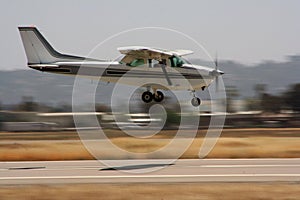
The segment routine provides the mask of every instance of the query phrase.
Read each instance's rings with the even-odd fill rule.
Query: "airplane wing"
[[[193,51],[187,50],[173,50],[171,51],[162,49],[145,47],[141,46],[131,46],[127,47],[120,47],[117,49],[121,52],[120,53],[125,55],[125,57],[120,62],[129,63],[135,59],[153,59],[161,61],[162,59],[166,59],[172,56],[182,56],[186,55],[193,54]]]

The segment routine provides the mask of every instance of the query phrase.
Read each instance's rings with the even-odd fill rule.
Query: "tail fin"
[[[27,56],[28,64],[43,64],[56,62],[61,61],[67,61],[82,60],[86,59],[84,57],[74,56],[59,53],[59,52],[54,49],[38,30],[36,27],[31,26],[27,27],[28,26],[24,27],[18,27],[22,40],[26,55]]]

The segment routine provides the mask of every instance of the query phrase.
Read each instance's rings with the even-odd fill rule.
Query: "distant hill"
[[[300,83],[300,56],[289,56],[286,62],[278,62],[268,61],[251,66],[247,66],[233,61],[220,61],[219,64],[221,70],[225,72],[223,79],[226,86],[235,86],[238,88],[239,92],[242,97],[250,97],[254,95],[254,91],[253,88],[255,84],[266,84],[269,92],[273,94],[278,94],[285,91],[290,84]],[[193,60],[193,63],[197,64],[198,63],[203,64],[203,61],[197,60]],[[211,62],[209,65],[213,67]]]
[[[59,103],[64,103],[71,104],[72,100],[72,93],[73,89],[74,77],[55,74],[45,73],[29,69],[27,70],[5,71],[0,71],[0,101],[4,104],[13,104],[17,103],[21,101],[23,96],[32,96],[35,101],[40,102],[46,103],[52,105]],[[101,88],[102,93],[97,93],[97,102],[101,103],[102,102],[104,103],[109,101],[109,96],[110,92],[113,87],[113,83],[107,86],[97,86]],[[84,82],[88,87],[88,84],[96,84],[87,78]]]
[[[51,104],[63,103],[71,103],[74,77],[39,72],[34,70],[26,69],[27,70],[5,71],[0,71],[0,101],[5,104],[12,104],[20,102],[23,96],[32,96],[35,101]],[[231,61],[219,61],[220,69],[226,73],[223,77],[226,86],[235,86],[238,88],[239,92],[242,97],[250,97],[254,95],[253,86],[258,83],[268,84],[268,91],[274,94],[283,92],[289,85],[300,82],[300,56],[289,56],[287,61],[278,63],[278,62],[267,61],[253,66],[247,66]],[[100,103],[106,103],[110,101],[111,91],[113,87],[113,83],[106,86],[100,84],[101,93],[97,92],[96,101]],[[88,79],[82,84],[97,84]],[[199,63],[203,64],[203,61],[197,60],[192,60],[195,64]]]

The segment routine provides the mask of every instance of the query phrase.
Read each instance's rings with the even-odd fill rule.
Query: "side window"
[[[143,59],[134,59],[130,64],[130,66],[135,67],[145,64]]]
[[[183,63],[184,64],[183,60],[182,60],[178,58],[177,65],[177,67],[182,67]]]
[[[171,67],[180,67],[184,64],[183,60],[176,56],[172,56],[171,58],[170,56]]]
[[[177,60],[175,56],[174,56],[170,57],[171,68],[172,67],[176,67],[177,63]]]

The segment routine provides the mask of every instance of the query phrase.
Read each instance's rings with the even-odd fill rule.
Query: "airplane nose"
[[[224,73],[223,71],[219,70],[218,69],[218,73],[221,75],[225,74]]]
[[[220,70],[212,70],[214,71],[210,72],[210,75],[215,76],[219,76],[224,74],[224,72]]]

